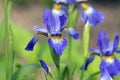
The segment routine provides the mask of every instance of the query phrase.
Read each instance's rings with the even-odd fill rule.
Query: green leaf
[[[68,27],[76,27],[78,18],[78,9],[74,9],[70,7],[69,6],[68,12],[69,16],[68,17]]]
[[[101,73],[100,71],[97,72],[91,75],[86,79],[88,80],[95,80],[93,78]]]
[[[61,79],[64,80],[65,80],[66,77],[67,79],[68,80],[69,78],[69,71],[68,66],[65,66],[65,67],[61,75]]]
[[[31,78],[32,75],[31,73],[34,73],[37,69],[39,69],[41,66],[37,64],[29,64],[22,67],[19,69],[13,74],[13,80],[27,80],[28,78],[31,78],[31,80],[34,80]],[[28,76],[26,76],[27,74]],[[27,79],[26,79],[27,78]]]
[[[114,76],[113,79],[116,80],[120,80],[120,75],[116,75],[118,76]]]
[[[50,48],[51,55],[55,64],[57,68],[60,68],[60,58],[56,53],[54,49],[49,46]]]

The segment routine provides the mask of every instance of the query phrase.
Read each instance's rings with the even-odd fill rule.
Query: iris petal
[[[105,69],[102,69],[102,74],[100,78],[100,80],[113,80],[111,76],[109,74],[107,70],[108,69],[103,68]]]
[[[103,54],[108,47],[109,45],[109,39],[106,33],[104,32],[106,31],[101,31],[103,30],[99,31],[98,36],[98,47],[101,51]]]
[[[85,24],[88,20],[90,24],[92,26],[96,26],[100,23],[103,22],[104,18],[103,14],[92,7],[90,5],[89,8],[83,12],[82,11],[81,18],[82,20]]]
[[[37,31],[43,32],[44,33],[48,33],[47,29],[43,27],[34,26],[34,28],[33,29]]]
[[[110,59],[102,60],[101,65],[100,63],[100,68],[102,71],[105,67],[110,75],[111,76],[115,76],[119,74],[120,72],[120,63],[116,58],[114,59]]]
[[[92,53],[94,53],[100,55],[101,53],[99,49],[91,48],[88,50]]]
[[[56,22],[54,17],[50,9],[46,9],[45,11],[44,9],[43,17],[44,23],[46,26],[49,33],[50,33],[55,30]]]
[[[76,40],[79,39],[79,32],[72,28],[68,28],[64,30],[72,37]]]
[[[26,47],[25,50],[30,51],[32,51],[34,47],[34,46],[37,42],[39,38],[39,35],[37,35],[33,36],[33,37],[29,42]]]
[[[49,73],[49,69],[47,65],[43,60],[39,60],[43,69],[47,72],[45,73]]]
[[[113,49],[112,52],[113,52],[118,48],[119,42],[119,35],[116,35],[114,39],[113,45]]]
[[[61,56],[62,53],[65,48],[66,48],[67,44],[67,40],[64,38],[55,37],[53,38],[48,39],[48,42],[51,47],[55,50],[58,56]]]
[[[83,64],[80,69],[82,70],[84,67],[84,70],[88,70],[87,69],[89,65],[94,59],[94,58],[96,56],[92,55],[86,60],[85,66],[85,68]]]

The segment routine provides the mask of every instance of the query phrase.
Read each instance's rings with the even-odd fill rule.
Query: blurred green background
[[[47,42],[47,38],[43,36],[40,37],[39,41],[32,52],[25,51],[25,48],[28,42],[36,32],[32,29],[34,25],[40,26],[44,26],[42,18],[42,12],[43,12],[45,8],[52,8],[53,1],[51,0],[11,0],[12,2],[12,7],[10,13],[9,19],[10,23],[12,26],[14,41],[14,48],[15,52],[14,57],[14,71],[16,78],[17,76],[16,80],[43,80],[42,77],[44,77],[43,72],[39,67],[39,59],[44,59],[52,69],[53,71],[54,69],[53,60],[52,60]],[[120,1],[118,0],[91,0],[90,3],[96,8],[102,12],[105,16],[105,21],[97,27],[92,27],[91,32],[90,43],[90,47],[96,47],[97,34],[99,30],[103,29],[103,30],[107,31],[108,34],[111,39],[112,40],[115,34],[118,33],[119,33],[120,25]],[[72,42],[73,46],[72,51],[72,63],[73,65],[77,64],[77,72],[75,80],[78,80],[78,78],[80,71],[79,69],[81,64],[83,63],[83,55],[82,36],[84,24],[82,22],[80,18],[78,21],[77,28],[77,30],[81,33],[80,38],[79,40],[73,40]],[[0,0],[0,80],[5,80],[5,51],[4,39],[5,41],[4,35],[4,31],[2,21],[3,23],[4,9],[3,0]],[[100,58],[98,57],[96,57],[94,61],[89,67],[87,73],[86,71],[86,76],[85,78],[89,77],[92,73],[99,71]],[[69,55],[66,48],[62,56],[61,57],[61,62],[63,68],[68,62],[67,57]],[[99,74],[98,76],[90,80],[98,80],[99,78]],[[120,55],[116,56],[120,59]],[[66,37],[68,36],[63,33]]]

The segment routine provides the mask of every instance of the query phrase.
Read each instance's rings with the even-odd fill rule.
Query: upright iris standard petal
[[[54,17],[51,11],[52,10],[46,9],[43,14],[43,18],[45,26],[46,26],[49,33],[53,32],[55,30],[56,22]]]
[[[98,40],[97,45],[98,43],[98,48],[100,49],[101,53],[105,53],[107,49],[109,46],[109,39],[106,33],[104,32],[106,31],[101,31],[103,30],[99,31],[98,36]]]
[[[87,23],[85,22],[89,21],[89,24],[92,26],[96,26],[100,23],[103,22],[104,18],[103,14],[97,10],[90,6],[86,9],[86,10],[81,13],[81,18],[84,23]]]
[[[48,42],[51,47],[55,50],[58,56],[61,56],[62,53],[65,48],[66,48],[67,44],[67,40],[65,38],[59,37],[50,37],[52,38],[48,39]]]
[[[61,28],[63,28],[67,23],[67,16],[68,15],[64,14],[60,16],[59,15],[60,23]]]
[[[69,35],[75,39],[79,39],[79,32],[74,29],[70,27],[68,28],[65,29],[65,30]]]
[[[34,47],[34,46],[37,42],[39,38],[39,35],[35,35],[29,42],[26,47],[25,50],[30,51],[32,51]]]
[[[116,35],[113,42],[112,53],[116,51],[118,47],[119,43],[119,35]]]
[[[93,61],[95,56],[93,55],[92,55],[86,60],[85,67],[82,65],[80,69],[82,70],[84,67],[84,70],[87,70],[89,64]]]
[[[105,69],[102,69],[102,74],[100,78],[100,80],[113,80],[111,76],[109,74],[107,70],[108,69],[103,68]]]
[[[47,65],[43,60],[39,60],[43,69],[44,69],[47,74],[49,73],[49,69]]]

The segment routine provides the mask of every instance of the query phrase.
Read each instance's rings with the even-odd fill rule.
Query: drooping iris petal
[[[57,3],[67,3],[68,0],[53,0]]]
[[[70,5],[78,2],[89,1],[87,0],[53,0],[57,3],[65,3]]]
[[[33,36],[33,37],[29,42],[26,47],[25,50],[30,51],[32,51],[34,47],[34,46],[37,42],[39,38],[39,35],[37,35]]]
[[[102,60],[101,65],[100,63],[100,68],[102,71],[105,67],[106,68],[110,76],[115,76],[119,74],[120,74],[120,62],[116,59],[117,58],[113,59],[107,58],[109,59]]]
[[[101,80],[113,80],[111,76],[109,74],[107,70],[108,69],[103,68],[105,69],[102,69],[101,73],[102,72],[100,79]]]
[[[94,59],[94,58],[96,56],[92,55],[86,60],[85,66],[85,68],[83,64],[80,69],[82,70],[84,67],[84,70],[88,70],[87,69],[89,65]]]
[[[47,29],[43,27],[34,26],[33,29],[37,31],[43,32],[44,33],[48,33]]]
[[[98,40],[97,44],[98,42],[98,47],[101,51],[103,54],[108,47],[109,45],[109,39],[106,33],[104,32],[106,31],[101,31],[103,30],[99,31],[98,36]]]
[[[45,71],[47,73],[49,73],[49,69],[47,65],[43,60],[39,60],[42,67]]]
[[[70,27],[64,30],[69,34],[69,35],[75,39],[79,39],[79,32],[74,29]]]
[[[90,24],[92,26],[97,26],[99,23],[103,22],[104,18],[103,14],[97,10],[90,6],[89,7],[89,8],[83,12],[82,11],[81,18],[82,20],[85,24],[88,20]]]
[[[91,48],[88,50],[92,53],[94,53],[100,55],[101,53],[99,49]]]
[[[48,38],[48,42],[51,47],[55,50],[58,56],[61,56],[62,53],[65,48],[66,48],[67,44],[67,40],[65,38],[59,37],[61,38],[57,37],[53,37],[49,39]]]
[[[120,49],[118,49],[114,52],[119,53],[120,53]]]

